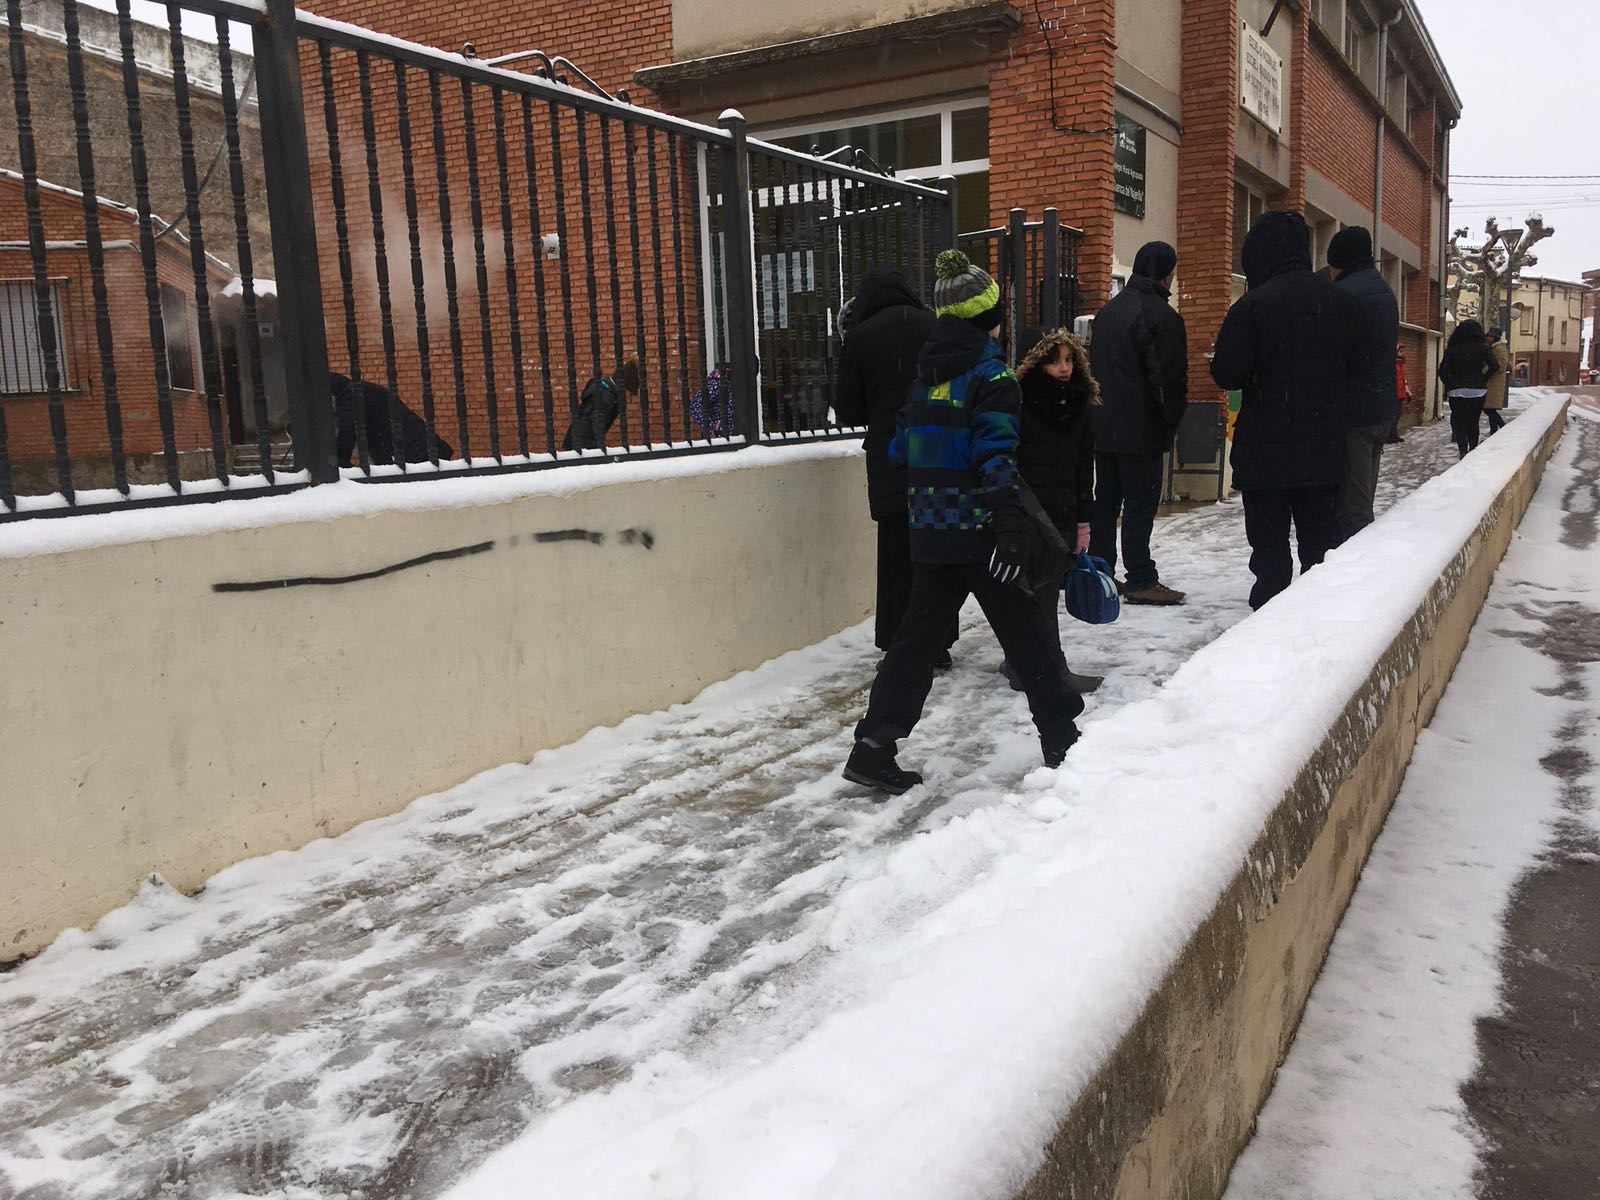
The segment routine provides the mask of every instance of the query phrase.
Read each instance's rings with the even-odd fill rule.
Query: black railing
[[[24,26],[21,0],[6,0],[15,129],[0,132],[0,185],[16,195],[17,229],[0,229],[0,281],[18,285],[0,401],[0,519],[273,492],[347,477],[375,481],[542,468],[602,457],[675,454],[839,433],[830,408],[839,308],[871,265],[890,262],[927,287],[936,250],[951,241],[949,193],[749,140],[736,113],[714,128],[653,112],[551,76],[566,60],[537,55],[538,76],[392,39],[294,10],[291,1],[190,0],[167,8],[164,61],[155,64],[127,3],[112,14],[59,0],[60,37]],[[72,144],[35,126],[41,106],[72,112]],[[184,28],[184,15],[209,19],[205,39]],[[82,22],[104,26],[85,42]]]
[[[1046,207],[1040,220],[1028,222],[1023,209],[1011,209],[1006,226],[958,234],[957,246],[998,281],[1004,301],[1001,339],[1014,363],[1029,348],[1021,345],[1023,328],[1033,326],[1045,329],[1071,328],[1081,309],[1078,268],[1078,250],[1083,231],[1060,223],[1058,209]]]

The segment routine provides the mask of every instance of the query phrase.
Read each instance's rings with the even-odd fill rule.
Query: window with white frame
[[[40,342],[35,284],[32,280],[0,280],[0,393],[13,394],[41,393],[47,390],[44,352]],[[54,327],[59,386],[65,389],[71,386],[67,364],[64,316],[64,282],[53,280],[50,284],[51,323]]]
[[[865,152],[878,166],[893,170],[898,178],[929,182],[949,174],[956,179],[956,226],[963,230],[984,228],[989,222],[988,106],[986,98],[979,97],[889,111],[821,120],[801,126],[787,126],[758,133],[761,139],[807,153],[828,153],[846,145]]]

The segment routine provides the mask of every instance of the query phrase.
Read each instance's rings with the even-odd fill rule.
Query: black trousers
[[[1338,516],[1339,526],[1337,544],[1341,544],[1375,520],[1374,503],[1384,445],[1392,425],[1352,427],[1347,433],[1347,474],[1340,496]]]
[[[898,514],[877,520],[877,580],[874,642],[879,651],[888,650],[904,617],[910,600],[913,575],[913,564],[911,558],[908,514]],[[949,649],[957,641],[959,630],[959,617],[951,621],[942,649]]]
[[[1478,446],[1480,437],[1480,421],[1483,410],[1483,397],[1467,398],[1450,397],[1452,439],[1462,456]]]
[[[969,594],[977,598],[1005,653],[1021,677],[1035,726],[1045,735],[1061,734],[1084,709],[1083,699],[1066,687],[1059,664],[1062,657],[1054,621],[1037,600],[994,580],[981,563],[960,564],[916,564],[908,608],[894,640],[879,667],[866,713],[854,731],[858,740],[868,738],[887,749],[911,733],[919,721],[932,684],[935,660],[946,646],[948,631]]]
[[[1247,539],[1251,547],[1250,568],[1256,580],[1250,594],[1250,607],[1257,610],[1289,586],[1293,579],[1293,562],[1289,545],[1292,522],[1302,574],[1323,561],[1327,551],[1337,543],[1340,488],[1336,487],[1278,490],[1253,490],[1242,492]]]
[[[1488,426],[1487,435],[1491,435],[1497,432],[1504,426],[1505,422],[1501,409],[1484,408]]]
[[[1140,591],[1159,583],[1159,575],[1150,550],[1151,535],[1161,496],[1163,456],[1095,453],[1095,493],[1092,516],[1090,554],[1103,559],[1113,571],[1117,561],[1117,522],[1121,516],[1121,547],[1128,591]]]

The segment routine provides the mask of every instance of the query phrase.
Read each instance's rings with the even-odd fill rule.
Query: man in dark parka
[[[1187,404],[1187,341],[1184,321],[1168,302],[1177,260],[1176,250],[1164,242],[1152,242],[1139,249],[1128,284],[1095,317],[1090,345],[1091,368],[1103,400],[1092,412],[1095,451],[1095,488],[1090,553],[1115,568],[1119,515],[1127,600],[1133,604],[1180,604],[1185,595],[1162,584],[1149,546],[1162,489],[1163,456],[1170,450]]]
[[[1302,572],[1321,562],[1337,538],[1338,501],[1346,476],[1351,387],[1359,368],[1360,313],[1354,298],[1312,270],[1309,229],[1299,213],[1276,211],[1265,213],[1246,235],[1241,258],[1250,290],[1227,313],[1216,340],[1211,375],[1220,388],[1242,391],[1231,456],[1234,484],[1242,495],[1255,584],[1249,596],[1254,610],[1288,587],[1294,575],[1289,541],[1292,521]]]
[[[1338,545],[1374,521],[1374,501],[1383,447],[1400,414],[1395,367],[1399,328],[1399,311],[1396,296],[1376,268],[1370,232],[1362,227],[1352,227],[1335,234],[1328,248],[1328,266],[1338,287],[1357,302],[1360,322],[1356,369],[1349,396],[1350,428],[1347,438],[1348,469],[1340,499]]]
[[[879,266],[866,275],[848,307],[850,322],[841,345],[834,410],[840,425],[866,427],[864,442],[870,514],[877,526],[878,544],[875,643],[879,650],[888,650],[906,610],[912,581],[906,467],[889,462],[888,447],[915,377],[917,360],[936,319],[932,311],[922,304],[900,272]]]

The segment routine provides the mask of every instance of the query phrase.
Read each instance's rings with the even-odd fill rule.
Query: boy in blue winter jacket
[[[937,320],[917,363],[917,379],[889,451],[892,460],[907,467],[913,578],[909,608],[880,666],[844,775],[848,780],[897,795],[923,782],[920,776],[897,766],[894,749],[919,721],[949,629],[969,594],[974,595],[1024,685],[1047,765],[1058,766],[1078,735],[1074,720],[1083,710],[1082,699],[1067,687],[1057,666],[1059,646],[1053,620],[1018,587],[1029,567],[1028,519],[1021,507],[1016,461],[1021,411],[1020,388],[994,337],[1000,325],[999,291],[993,279],[954,249],[938,256],[934,294]]]

